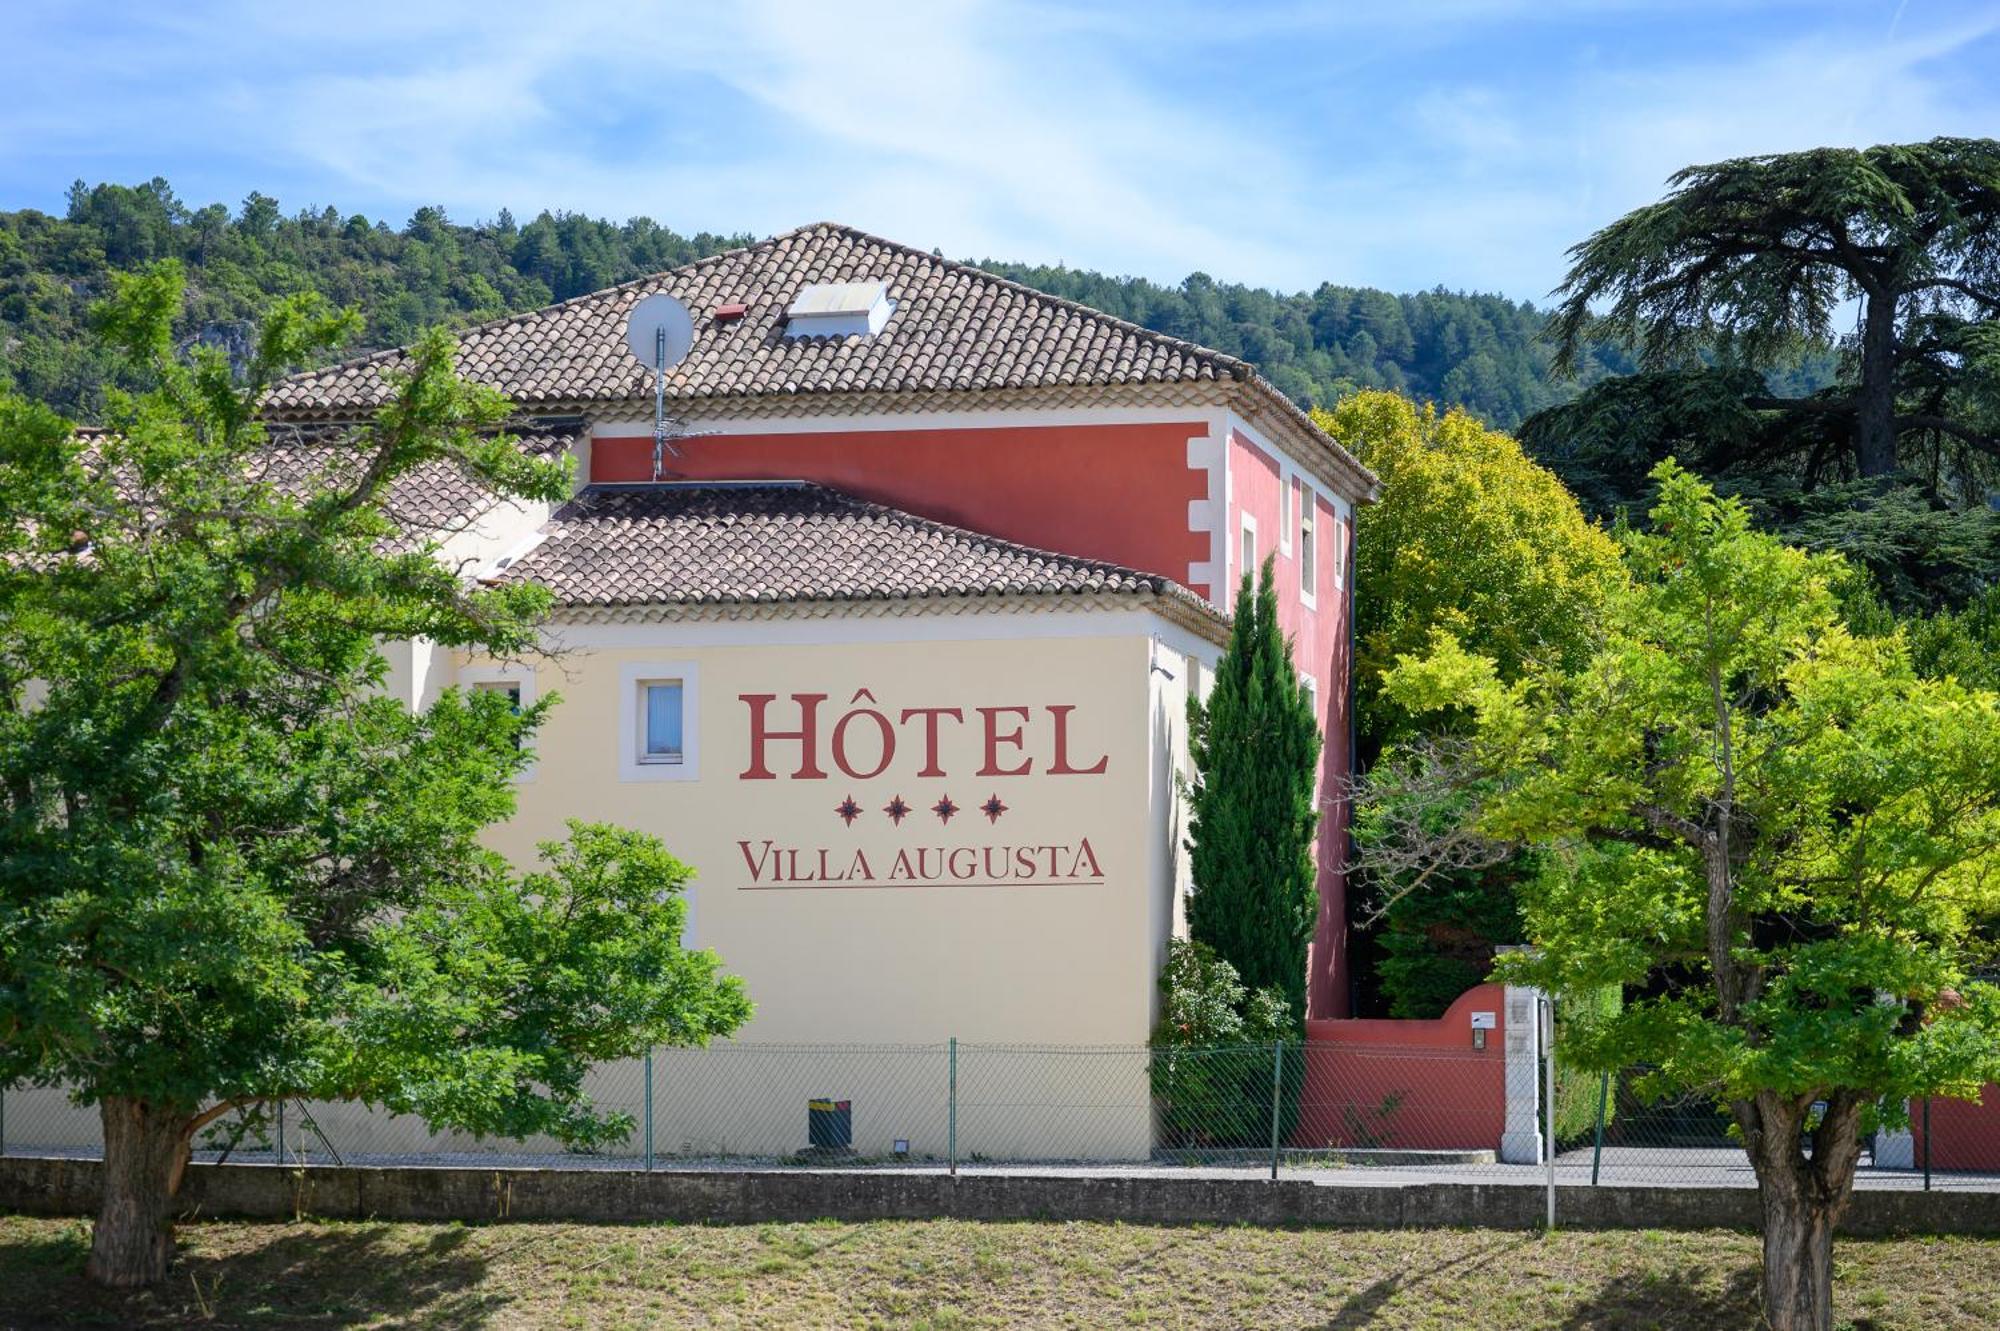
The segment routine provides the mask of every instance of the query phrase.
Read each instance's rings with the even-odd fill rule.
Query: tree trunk
[[[1753,1104],[1735,1107],[1758,1180],[1763,1222],[1763,1303],[1766,1325],[1774,1331],[1833,1331],[1832,1258],[1834,1230],[1851,1194],[1859,1147],[1859,1101],[1844,1093],[1834,1095],[1812,1138],[1811,1156],[1804,1154],[1802,1135],[1810,1104],[1764,1092]]]
[[[1763,1215],[1763,1304],[1767,1325],[1774,1331],[1830,1331],[1832,1327],[1832,1246],[1834,1218],[1827,1207],[1816,1205],[1797,1179],[1784,1183],[1760,1180]]]
[[[106,1097],[100,1105],[104,1142],[103,1193],[85,1273],[93,1282],[116,1288],[132,1288],[156,1283],[166,1275],[173,1250],[171,1206],[190,1154],[189,1115],[170,1107],[127,1097]]]
[[[1860,361],[1860,381],[1856,402],[1854,447],[1857,470],[1862,478],[1878,478],[1894,472],[1898,464],[1896,428],[1895,373],[1896,294],[1888,290],[1877,290],[1864,295],[1864,321]]]

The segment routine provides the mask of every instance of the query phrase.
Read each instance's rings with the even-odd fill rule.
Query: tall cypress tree
[[[1295,1021],[1304,1015],[1307,951],[1319,909],[1312,849],[1318,818],[1314,795],[1321,740],[1312,704],[1292,664],[1290,648],[1278,625],[1272,558],[1266,558],[1259,583],[1244,574],[1227,652],[1218,665],[1208,700],[1188,699],[1189,742],[1196,776],[1189,784],[1190,813],[1188,841],[1194,887],[1189,906],[1190,932],[1235,967],[1247,989],[1275,988],[1286,998]]]

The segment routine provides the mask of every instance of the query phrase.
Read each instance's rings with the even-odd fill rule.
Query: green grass
[[[131,1296],[98,1292],[80,1276],[90,1230],[85,1222],[0,1216],[0,1327],[265,1327],[612,1328],[645,1327],[1065,1327],[1393,1329],[1619,1328],[1698,1331],[1755,1326],[1756,1240],[1744,1234],[1636,1232],[1541,1235],[1490,1231],[1373,1231],[1131,1226],[1096,1223],[875,1222],[727,1227],[656,1226],[201,1223],[181,1227],[181,1259],[159,1289]],[[1857,1331],[1972,1329],[2000,1326],[2000,1242],[1964,1238],[1843,1242],[1836,1253],[1841,1322]]]

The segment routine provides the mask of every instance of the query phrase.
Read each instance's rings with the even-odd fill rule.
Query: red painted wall
[[[1187,466],[1187,441],[1209,430],[1202,422],[709,435],[677,440],[684,456],[667,458],[669,479],[806,479],[929,518],[1036,547],[1116,563],[1188,583],[1189,565],[1209,558],[1209,537],[1189,528],[1189,501],[1206,496],[1207,474]],[[594,483],[651,480],[652,440],[648,437],[595,438],[592,444],[590,478]]]
[[[1989,1083],[1983,1090],[1980,1102],[1941,1098],[1930,1100],[1931,1139],[1931,1165],[1934,1170],[2000,1171],[2000,1087]],[[1920,1169],[1924,1158],[1923,1101],[1914,1101],[1910,1104],[1916,1153],[1913,1160]]]
[[[1294,1148],[1351,1147],[1445,1150],[1497,1150],[1505,1122],[1504,989],[1488,983],[1465,992],[1439,1020],[1310,1020],[1306,1023],[1305,1076],[1300,1119],[1290,1143]],[[1493,1011],[1497,1026],[1487,1033],[1486,1049],[1473,1049],[1471,1012]]]
[[[1279,462],[1239,432],[1232,432],[1227,453],[1230,497],[1225,544],[1231,572],[1228,594],[1233,599],[1241,580],[1244,516],[1255,521],[1258,565],[1274,554],[1280,625],[1293,642],[1295,667],[1316,682],[1322,736],[1321,813],[1318,854],[1321,909],[1308,961],[1307,1015],[1311,1019],[1338,1019],[1348,1014],[1347,917],[1343,864],[1347,824],[1346,802],[1338,798],[1349,771],[1347,645],[1351,577],[1334,578],[1351,540],[1351,523],[1341,519],[1330,501],[1296,476],[1284,478]],[[1307,494],[1314,494],[1317,514],[1313,603],[1309,606],[1303,591],[1301,517]],[[1290,502],[1284,502],[1281,480],[1292,489]]]

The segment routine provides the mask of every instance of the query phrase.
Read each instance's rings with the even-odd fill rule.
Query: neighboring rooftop
[[[542,583],[570,607],[749,605],[806,602],[904,601],[940,598],[1109,596],[1164,599],[1218,627],[1223,621],[1194,595],[1169,579],[1106,563],[1034,549],[933,521],[799,481],[592,487],[551,515],[538,545],[511,561],[500,579]]]
[[[438,459],[399,476],[384,493],[381,507],[401,533],[387,547],[402,551],[459,531],[502,500],[479,478],[454,462]],[[282,491],[299,498],[316,489],[348,482],[356,475],[367,457],[340,427],[313,427],[291,430],[273,428],[270,447],[261,454],[260,476]],[[514,434],[524,454],[540,460],[557,459],[575,447],[584,430],[579,422],[529,422],[517,426]]]

